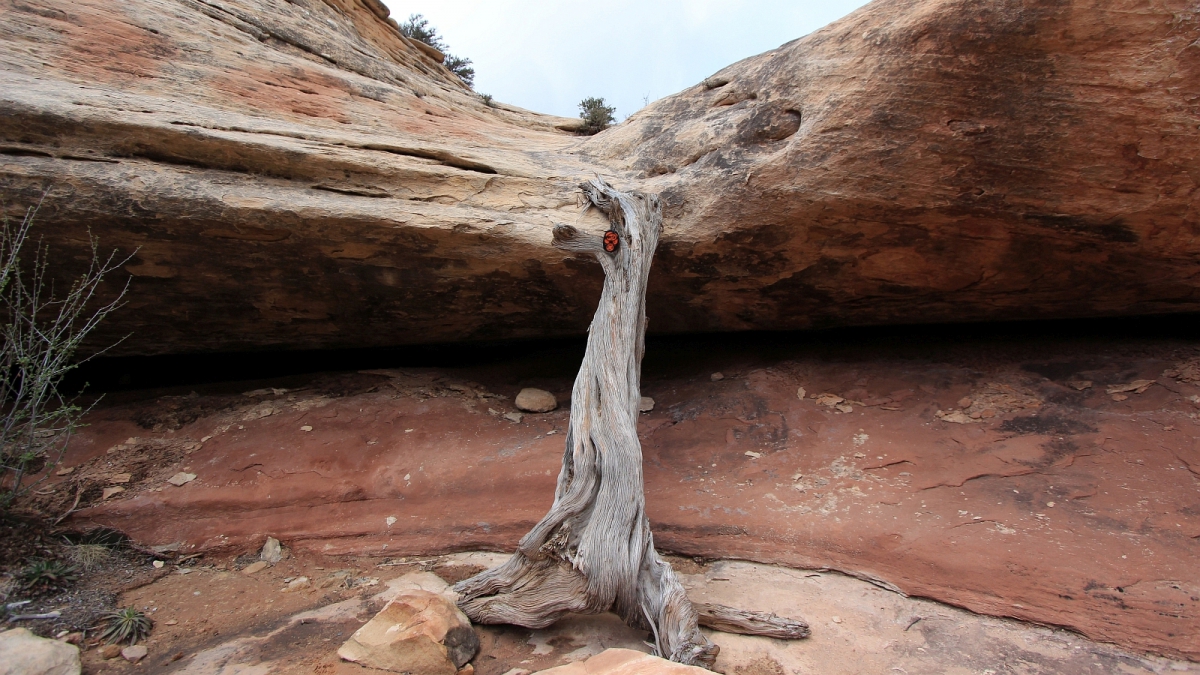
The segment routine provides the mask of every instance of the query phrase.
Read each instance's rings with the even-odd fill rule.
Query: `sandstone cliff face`
[[[1140,314],[1199,310],[1197,183],[1200,178],[1200,20],[1189,2],[881,1],[801,40],[734,65],[589,140],[572,135],[576,121],[483,104],[428,53],[401,38],[374,0],[133,0],[124,3],[5,0],[0,10],[0,195],[7,213],[17,213],[49,189],[40,217],[51,244],[80,252],[88,227],[106,247],[137,248],[130,305],[95,337],[98,345],[132,332],[120,353],[369,346],[582,333],[594,306],[600,275],[549,247],[551,226],[578,218],[574,183],[597,172],[624,186],[662,192],[668,221],[648,297],[652,331],[779,329],[898,322]]]
[[[657,298],[679,298],[689,309],[678,322],[715,328],[795,328],[848,324],[1134,314],[1195,310],[1200,299],[1194,268],[1200,249],[1197,185],[1200,180],[1200,24],[1194,3],[1181,2],[966,2],[901,0],[877,3],[801,40],[731,66],[692,88],[653,106],[585,145],[585,156],[644,176],[644,187],[664,193],[670,229],[660,253]]]

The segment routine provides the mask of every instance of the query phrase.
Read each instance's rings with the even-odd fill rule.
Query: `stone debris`
[[[122,484],[130,482],[133,474],[127,473],[119,473],[111,476],[109,482],[118,484]]]
[[[290,592],[302,589],[310,585],[309,577],[303,576],[297,578],[289,580],[286,587],[283,589],[283,592]]]
[[[743,454],[751,458],[751,459],[755,459],[760,458],[763,454],[756,452],[747,450]]]
[[[314,428],[310,425],[305,425],[300,427],[300,430],[304,432],[311,432]]]
[[[1094,383],[1090,380],[1069,380],[1065,382],[1065,385],[1078,391],[1083,391],[1092,387]]]
[[[265,561],[260,560],[245,567],[242,571],[243,574],[248,575],[252,575],[268,567],[270,565]]]
[[[155,560],[152,562],[152,566],[157,569],[159,569],[163,568],[165,564],[164,561],[160,560]]]
[[[558,405],[557,400],[553,394],[545,390],[534,388],[524,388],[518,394],[514,402],[515,406],[522,411],[536,413],[543,413],[552,411],[556,409]]]
[[[1174,378],[1183,383],[1196,384],[1200,383],[1200,357],[1180,362],[1174,367],[1163,372],[1163,376]]]
[[[1111,385],[1106,388],[1106,393],[1111,395],[1116,394],[1123,394],[1132,393],[1139,394],[1143,393],[1151,386],[1155,384],[1155,381],[1142,379],[1125,384],[1119,384]]]
[[[119,657],[121,654],[121,646],[114,644],[106,644],[99,647],[97,650],[98,655],[103,659],[108,660]]]
[[[830,407],[834,407],[846,400],[843,397],[829,393],[823,393],[814,397],[817,404],[820,405]]]
[[[978,423],[995,417],[999,415],[1023,410],[1039,408],[1042,404],[1042,399],[1029,391],[1012,385],[991,382],[986,384],[957,402],[962,410],[937,410],[935,414],[940,420],[951,423],[964,424]]]
[[[148,650],[144,645],[133,645],[123,648],[121,651],[121,656],[126,660],[135,664],[147,656]]]
[[[802,386],[797,388],[797,395],[798,399],[803,400],[807,393],[805,388]]]
[[[260,560],[272,564],[278,563],[282,558],[282,547],[278,539],[268,536],[266,541],[260,552]]]
[[[465,615],[446,596],[421,590],[408,590],[397,595],[373,618],[353,634],[337,651],[341,658],[364,666],[397,672],[431,675],[455,675],[475,654],[479,646],[479,640]]]
[[[713,672],[700,667],[681,664],[635,650],[619,648],[610,648],[584,661],[579,661],[541,671],[534,675],[708,675]]]
[[[655,401],[654,398],[642,396],[639,401],[639,412],[645,413],[652,411],[655,405]]]
[[[196,479],[197,475],[192,473],[182,472],[182,471],[175,474],[167,480],[169,483],[178,487],[180,487]]]
[[[102,492],[101,500],[104,501],[115,495],[125,491],[125,487],[108,487],[110,488],[105,488]]]
[[[81,668],[79,649],[75,646],[66,642],[38,637],[26,628],[14,628],[0,633],[0,675],[79,675]]]
[[[63,476],[71,474],[75,471],[75,467],[60,467],[54,474],[58,476]]]
[[[516,423],[520,423],[523,419],[523,414],[516,412],[508,412],[503,415],[504,418],[512,422]]]
[[[258,397],[274,395],[275,396],[279,396],[287,393],[290,389],[282,388],[263,388],[245,392],[241,395],[248,397]]]
[[[715,372],[710,375],[710,380],[714,382],[720,381],[725,379],[725,375],[721,372]]]

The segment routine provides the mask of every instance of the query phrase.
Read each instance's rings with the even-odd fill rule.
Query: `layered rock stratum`
[[[402,37],[376,0],[128,0],[4,0],[0,8],[0,196],[10,217],[46,195],[38,219],[51,246],[69,252],[59,269],[65,278],[84,256],[88,229],[107,247],[132,252],[130,303],[94,336],[97,347],[129,334],[114,353],[141,354],[275,348],[338,348],[582,334],[599,291],[600,273],[550,247],[550,229],[558,221],[602,229],[602,222],[579,214],[575,184],[598,173],[622,187],[661,193],[666,225],[647,300],[652,330],[674,332],[1166,313],[1200,310],[1196,192],[1200,174],[1200,17],[1186,0],[960,3],[947,0],[880,0],[811,35],[735,64],[590,139],[574,135],[580,122],[483,102],[437,62],[438,55]]]

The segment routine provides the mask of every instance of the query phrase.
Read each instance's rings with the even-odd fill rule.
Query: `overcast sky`
[[[579,101],[589,96],[602,97],[616,108],[619,121],[643,106],[646,99],[652,101],[691,86],[725,66],[806,35],[866,4],[866,0],[477,0],[384,0],[400,23],[413,13],[423,14],[438,31],[452,54],[471,59],[476,72],[475,91],[493,95],[497,100],[539,112],[577,117]]]

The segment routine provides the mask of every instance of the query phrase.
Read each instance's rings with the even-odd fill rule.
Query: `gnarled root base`
[[[653,635],[656,655],[684,664],[711,667],[720,649],[697,630],[698,617],[682,586],[669,565],[650,547],[637,579],[636,606],[628,607],[588,592],[588,580],[571,563],[555,554],[546,554],[534,561],[519,551],[505,564],[458,583],[454,589],[460,594],[459,606],[473,622],[488,624],[512,624],[532,628],[546,627],[568,613],[598,613],[613,608],[629,626],[649,631]]]

